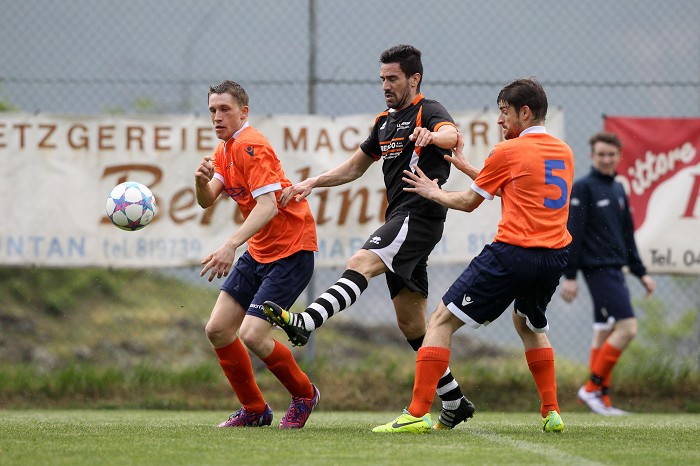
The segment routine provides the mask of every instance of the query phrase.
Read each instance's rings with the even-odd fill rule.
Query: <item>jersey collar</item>
[[[409,107],[413,105],[415,105],[423,99],[424,99],[424,95],[421,93],[419,93],[414,99],[411,103],[411,104],[401,110],[404,110]],[[390,113],[397,112],[397,110],[392,108],[387,111]]]
[[[547,129],[543,126],[531,126],[522,131],[519,136],[522,136],[528,134],[547,134]]]
[[[232,136],[229,140],[225,141],[225,144],[227,144],[232,141],[235,141],[242,132],[243,130],[249,126],[249,122],[247,120]]]

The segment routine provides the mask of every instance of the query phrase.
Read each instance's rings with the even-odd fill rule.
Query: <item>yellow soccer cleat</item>
[[[563,432],[565,427],[562,419],[560,415],[557,411],[553,410],[549,411],[547,417],[542,419],[544,432],[556,432],[558,433]]]
[[[375,427],[371,432],[386,433],[430,433],[432,429],[433,425],[430,414],[428,413],[421,417],[413,417],[405,408],[402,414],[392,422]]]

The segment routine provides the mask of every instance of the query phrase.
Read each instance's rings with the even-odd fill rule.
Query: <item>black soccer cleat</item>
[[[292,313],[284,309],[272,301],[265,301],[263,305],[264,311],[267,316],[286,333],[293,346],[303,346],[308,342],[311,332],[306,330],[303,319],[298,314]]]
[[[475,408],[472,402],[465,397],[461,398],[459,407],[453,410],[448,410],[443,407],[441,410],[438,420],[433,427],[436,430],[448,430],[454,428],[460,423],[467,420],[468,418],[472,418],[475,411]]]

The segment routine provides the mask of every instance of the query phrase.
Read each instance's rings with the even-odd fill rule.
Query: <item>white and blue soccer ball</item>
[[[106,203],[106,211],[107,215],[113,224],[122,230],[131,231],[140,230],[149,224],[153,219],[157,212],[156,200],[150,189],[141,183],[132,181],[127,181],[114,187],[108,197]]]

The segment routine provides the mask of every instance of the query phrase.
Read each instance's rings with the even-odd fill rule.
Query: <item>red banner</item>
[[[618,168],[618,180],[625,185],[633,212],[639,248],[651,271],[691,273],[700,273],[700,180],[700,118],[647,118],[605,117],[604,130],[616,133],[623,143],[622,160]]]

